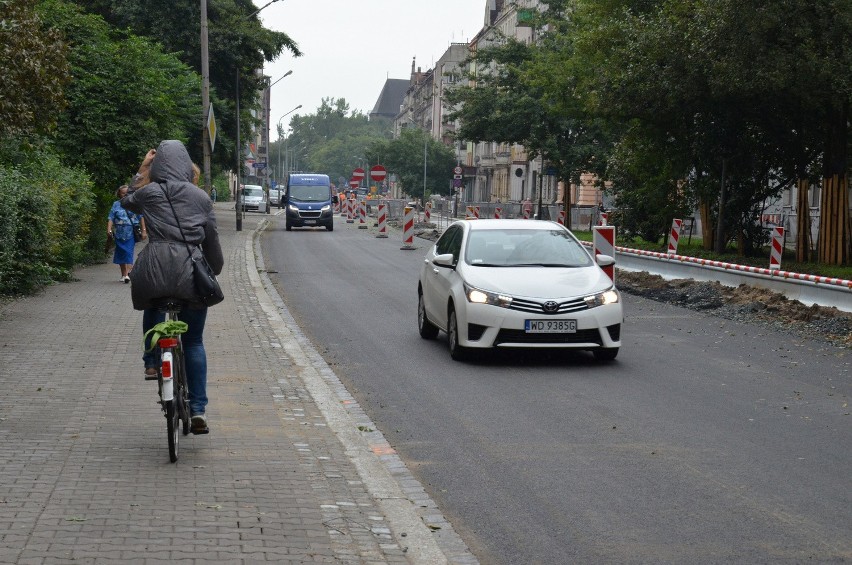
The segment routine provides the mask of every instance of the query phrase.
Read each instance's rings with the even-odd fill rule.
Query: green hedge
[[[68,280],[75,265],[94,256],[89,236],[95,215],[95,199],[88,175],[80,170],[63,166],[55,155],[41,150],[24,156],[18,154],[13,162],[0,163],[0,295],[29,294],[54,281]]]

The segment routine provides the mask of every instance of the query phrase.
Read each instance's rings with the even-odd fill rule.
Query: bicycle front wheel
[[[176,462],[178,458],[178,453],[179,437],[180,433],[179,428],[179,415],[177,406],[177,402],[174,398],[173,400],[165,402],[168,438],[169,456],[172,463]]]

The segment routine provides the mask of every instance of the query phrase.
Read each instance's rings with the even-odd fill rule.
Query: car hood
[[[548,299],[567,298],[589,295],[609,289],[613,286],[611,279],[599,268],[595,266],[575,268],[535,267],[474,267],[468,265],[464,267],[463,277],[466,282],[480,289],[517,297]]]

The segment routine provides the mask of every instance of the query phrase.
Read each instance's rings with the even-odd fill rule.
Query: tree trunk
[[[570,229],[574,229],[571,225],[572,216],[571,189],[571,184],[570,180],[566,179],[562,181],[563,185],[563,209],[565,212],[565,225]]]
[[[848,128],[849,106],[847,101],[839,107],[834,106],[830,107],[823,167],[823,187],[820,214],[820,228],[818,238],[818,258],[821,263],[840,265],[846,264],[852,255],[852,228],[850,224],[848,184],[846,175],[847,165]]]
[[[796,252],[796,261],[801,263],[811,261],[811,225],[809,211],[810,206],[809,201],[809,182],[807,178],[800,178],[797,181],[797,229]]]
[[[725,249],[724,210],[726,202],[726,182],[727,158],[722,158],[722,167],[720,193],[716,232],[715,235],[715,251],[718,253],[723,253]]]
[[[699,212],[701,220],[702,238],[702,245],[703,249],[708,251],[713,248],[714,236],[711,213],[711,204],[702,198],[699,202]]]

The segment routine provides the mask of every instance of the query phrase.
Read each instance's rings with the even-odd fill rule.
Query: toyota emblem
[[[548,301],[543,304],[543,308],[544,312],[549,313],[553,313],[557,312],[559,308],[559,304],[554,301]]]

